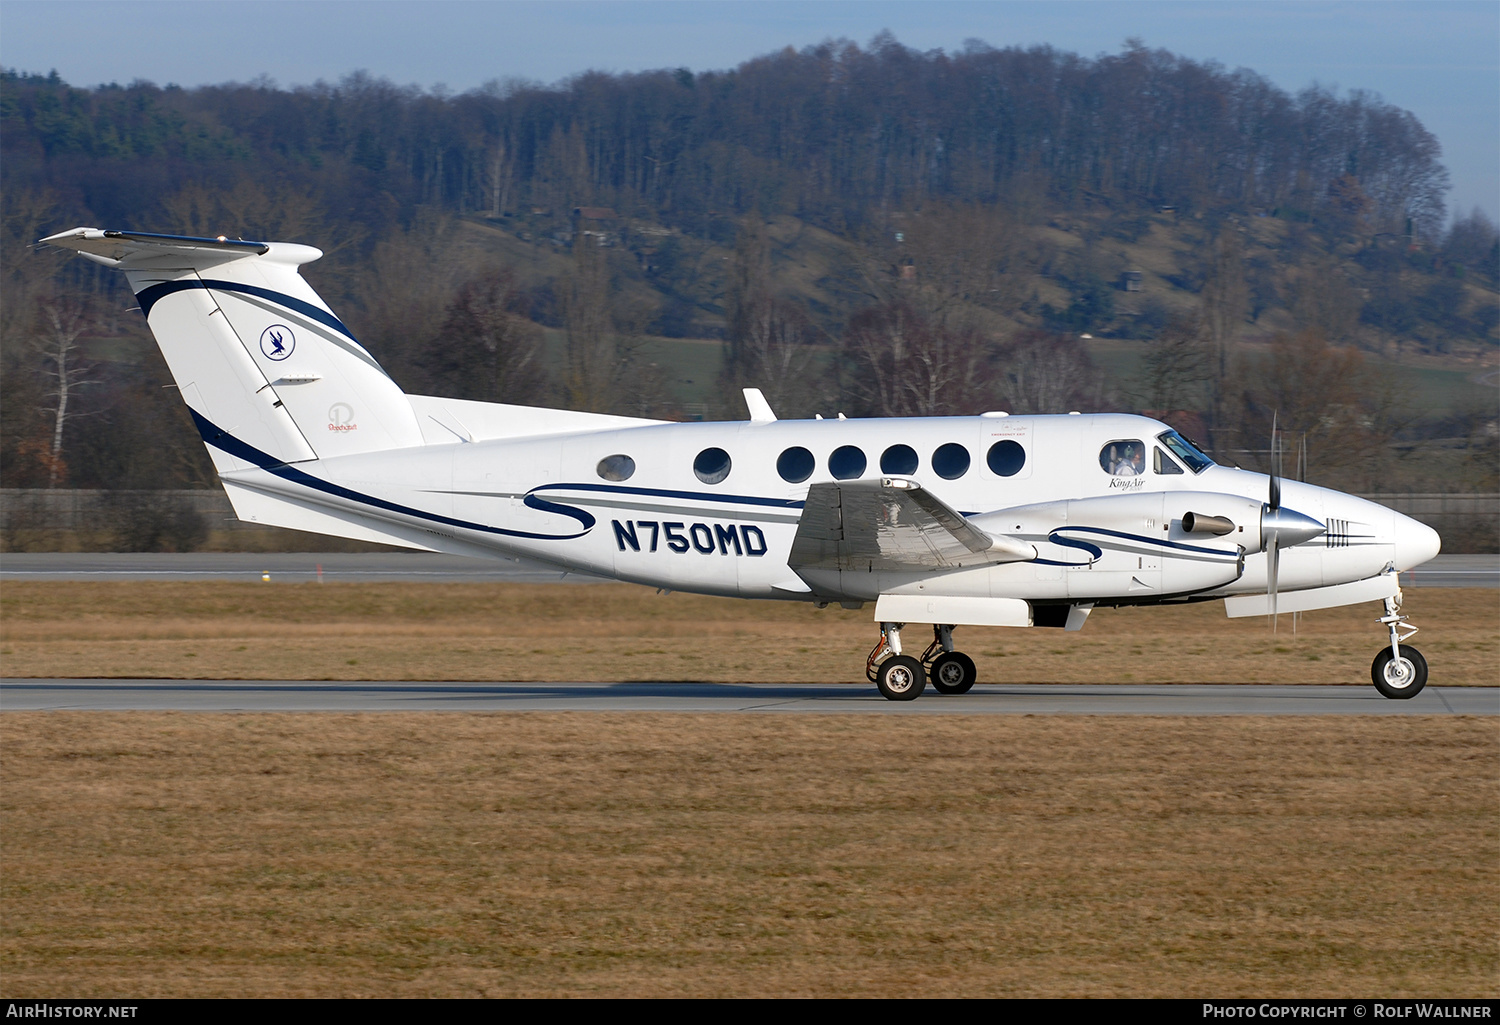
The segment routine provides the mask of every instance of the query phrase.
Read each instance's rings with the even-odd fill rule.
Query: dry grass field
[[[788,716],[576,713],[354,714],[0,713],[0,996],[947,995],[1500,996],[1500,735],[1493,720],[1454,718],[1173,718]],[[123,676],[316,679],[857,681],[875,628],[865,612],[668,595],[622,585],[6,584],[0,596],[0,668],[6,676]],[[1217,606],[1097,611],[1084,632],[960,630],[986,681],[1259,681],[1364,684],[1379,637],[1372,606],[1283,618],[1274,636],[1263,621],[1227,621]],[[1436,683],[1495,684],[1500,676],[1496,591],[1408,591]]]
[[[0,674],[11,677],[128,677],[352,680],[846,682],[864,685],[863,660],[876,635],[871,606],[859,611],[654,592],[629,585],[146,583],[8,582],[0,592]],[[1282,617],[1274,635],[1264,619],[1228,620],[1218,602],[1189,607],[1097,609],[1082,632],[964,628],[956,632],[960,647],[975,658],[983,682],[1265,682],[1369,685],[1369,663],[1384,640],[1375,603],[1345,608]],[[1500,591],[1410,588],[1406,608],[1422,631],[1415,641],[1430,663],[1433,684],[1500,685]],[[931,637],[915,626],[904,639],[919,650]]]
[[[265,715],[10,713],[1,714],[0,988],[5,996],[855,995],[860,996],[1495,996],[1500,993],[1497,735],[1493,721],[1454,718],[1156,719],[588,714]]]

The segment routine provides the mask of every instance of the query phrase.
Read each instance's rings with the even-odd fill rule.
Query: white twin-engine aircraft
[[[1390,641],[1373,660],[1372,682],[1388,698],[1411,698],[1424,687],[1428,671],[1402,615],[1398,574],[1436,556],[1440,539],[1432,529],[1392,510],[1343,493],[1218,465],[1165,423],[1134,415],[979,416],[890,419],[778,420],[759,391],[747,388],[748,422],[682,423],[404,394],[302,278],[297,268],[322,256],[311,246],[77,228],[42,240],[125,272],[241,520],[463,555],[521,558],[668,590],[858,607],[873,601],[881,638],[867,660],[868,676],[889,700],[913,700],[930,681],[943,694],[965,693],[976,681],[975,663],[952,646],[955,626],[1082,628],[1093,607],[1223,600],[1231,618],[1381,601]],[[901,630],[912,623],[933,625],[934,640],[918,658],[903,653]]]

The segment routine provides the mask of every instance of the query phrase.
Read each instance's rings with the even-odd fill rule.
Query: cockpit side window
[[[1113,440],[1104,445],[1100,453],[1100,465],[1110,476],[1137,476],[1145,473],[1144,446],[1140,440]]]
[[[1170,430],[1158,436],[1159,441],[1185,464],[1194,474],[1198,474],[1210,466],[1215,465],[1211,459],[1175,431]]]
[[[1184,474],[1183,469],[1168,455],[1159,447],[1159,446],[1154,447],[1153,462],[1154,471],[1158,474]]]

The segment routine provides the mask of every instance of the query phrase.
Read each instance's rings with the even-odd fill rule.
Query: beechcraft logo
[[[338,432],[344,432],[357,430],[357,425],[354,421],[354,409],[347,403],[340,402],[332,405],[328,411],[328,430]]]
[[[277,324],[266,328],[260,338],[260,346],[263,353],[269,360],[280,361],[285,359],[291,355],[295,347],[295,339],[291,330],[286,326]]]

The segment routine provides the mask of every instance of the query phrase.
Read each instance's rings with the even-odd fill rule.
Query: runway
[[[97,580],[132,581],[155,580],[227,580],[305,583],[321,579],[327,582],[366,582],[389,581],[430,582],[599,583],[603,578],[561,571],[539,564],[415,552],[403,553],[11,553],[0,555],[0,580]],[[1441,555],[1417,569],[1400,574],[1403,587],[1500,587],[1500,555]]]
[[[981,685],[963,696],[943,696],[930,689],[914,702],[889,702],[870,686],[666,683],[477,683],[399,682],[361,683],[282,681],[18,679],[0,681],[0,711],[76,710],[222,712],[377,712],[428,711],[483,712],[562,711],[620,712],[938,714],[1232,716],[1327,715],[1500,715],[1500,688],[1430,686],[1411,700],[1385,700],[1370,686],[1220,685]]]
[[[416,552],[376,553],[7,553],[0,556],[0,580],[108,581],[193,580],[261,581],[268,577],[272,583],[409,581],[424,582],[601,583],[605,578],[566,572],[537,563]]]

